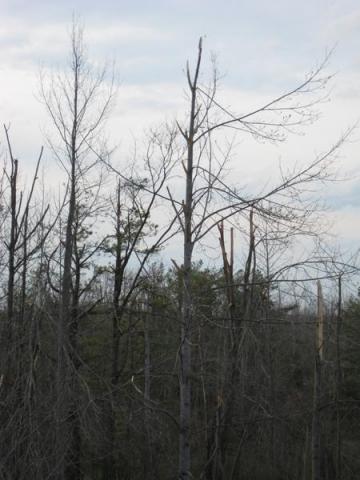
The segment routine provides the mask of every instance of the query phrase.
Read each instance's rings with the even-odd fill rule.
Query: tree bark
[[[322,384],[322,371],[323,349],[323,342],[324,338],[323,333],[324,311],[322,292],[320,281],[318,281],[317,289],[318,307],[316,327],[316,333],[315,342],[316,344],[314,368],[314,387],[313,408],[312,431],[312,480],[322,480],[322,462],[323,456],[321,434],[321,406]]]
[[[202,43],[200,38],[196,70],[193,81],[190,78],[189,68],[188,71],[188,78],[191,95],[191,102],[189,124],[189,128],[187,139],[186,183],[185,200],[183,207],[184,219],[182,293],[180,361],[180,370],[179,374],[180,388],[180,414],[179,425],[180,429],[179,442],[179,480],[189,480],[191,477],[191,449],[190,445],[191,423],[191,339],[192,317],[191,278],[193,245],[192,232],[193,186],[193,174],[194,142],[196,130],[195,124],[196,118],[196,107],[197,85],[201,61],[202,49]]]
[[[338,283],[338,303],[337,307],[336,330],[336,480],[341,480],[342,476],[342,443],[341,420],[341,410],[340,406],[341,396],[341,376],[342,378],[341,369],[341,348],[340,341],[342,318],[342,276],[339,274]]]

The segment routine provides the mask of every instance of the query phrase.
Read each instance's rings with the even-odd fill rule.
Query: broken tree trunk
[[[321,433],[321,392],[322,394],[321,383],[324,339],[324,307],[321,284],[318,280],[317,289],[317,311],[316,332],[315,339],[316,343],[315,350],[314,386],[313,408],[312,431],[312,480],[321,480],[322,476],[321,470],[322,456]]]

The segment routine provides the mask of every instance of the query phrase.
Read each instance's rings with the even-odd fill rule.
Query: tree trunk
[[[321,412],[320,408],[321,386],[321,362],[320,358],[317,353],[315,358],[314,381],[314,396],[313,409],[312,432],[312,480],[322,480],[321,469],[322,458],[321,437]]]
[[[341,399],[341,353],[340,340],[342,317],[342,279],[341,274],[338,279],[338,303],[336,325],[336,480],[341,480],[342,476],[342,452],[341,417],[340,401]]]
[[[152,443],[151,414],[150,404],[151,400],[151,359],[150,328],[150,317],[149,306],[147,303],[144,315],[144,401],[145,405],[144,418],[144,430],[146,433],[145,459],[144,466],[144,480],[152,480],[156,478],[154,474],[154,451]]]
[[[111,367],[110,390],[107,402],[107,417],[108,453],[105,459],[103,472],[104,476],[104,480],[108,478],[118,479],[118,465],[116,447],[116,413],[115,408],[120,371],[119,361],[120,349],[121,331],[120,323],[122,316],[122,310],[120,304],[120,298],[122,290],[123,276],[122,242],[121,233],[121,213],[120,190],[120,181],[117,187],[116,219],[115,234],[116,240],[113,297],[112,302],[113,306],[112,325],[112,348]]]
[[[315,354],[314,377],[313,417],[312,422],[312,480],[322,480],[322,463],[323,457],[321,435],[321,418],[322,372],[323,348],[324,334],[323,336],[324,313],[324,308],[321,284],[318,280],[317,292],[318,304],[318,309],[316,327],[316,347]]]
[[[196,106],[197,84],[201,60],[202,47],[200,39],[196,71],[192,82],[188,71],[188,79],[191,92],[191,103],[189,123],[189,131],[187,137],[187,143],[186,182],[185,201],[183,206],[184,220],[184,229],[182,287],[181,334],[180,342],[180,370],[179,374],[180,388],[180,414],[179,425],[180,429],[179,442],[179,480],[189,480],[191,476],[190,426],[191,422],[191,342],[192,314],[191,281],[192,257],[193,248],[192,231],[193,187],[193,166],[196,110]]]
[[[74,426],[76,415],[71,411],[71,402],[74,372],[70,359],[75,353],[68,350],[75,347],[75,333],[72,327],[72,261],[74,234],[74,226],[76,203],[76,160],[78,85],[78,69],[75,64],[74,71],[74,117],[72,129],[71,148],[70,194],[64,248],[64,263],[61,287],[61,303],[57,334],[58,349],[57,354],[57,416],[56,420],[57,430],[56,452],[58,471],[57,480],[77,480],[80,476],[80,472],[76,474],[77,466],[71,448],[75,443],[76,430]]]

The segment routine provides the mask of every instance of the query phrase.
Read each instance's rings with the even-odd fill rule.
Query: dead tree
[[[67,176],[67,216],[65,222],[65,234],[62,247],[63,251],[62,279],[60,283],[59,316],[57,322],[57,371],[56,380],[57,388],[56,417],[55,478],[60,479],[75,480],[81,478],[81,437],[77,395],[78,345],[78,321],[75,296],[73,294],[73,257],[76,250],[74,243],[76,235],[76,213],[79,207],[80,197],[84,181],[91,177],[98,160],[92,155],[92,151],[100,142],[99,135],[110,108],[113,95],[113,86],[111,78],[109,87],[105,87],[106,69],[94,71],[88,62],[84,52],[82,28],[74,22],[71,35],[71,54],[68,72],[55,74],[48,78],[42,76],[41,87],[41,95],[47,111],[52,122],[57,138],[50,137],[49,144],[56,158],[63,168]]]
[[[322,464],[323,458],[321,432],[321,406],[322,384],[322,368],[324,345],[324,305],[321,284],[318,280],[317,289],[317,299],[318,303],[317,310],[317,315],[315,339],[314,386],[312,432],[312,480],[322,480]]]
[[[30,472],[34,473],[33,466],[36,461],[31,455],[31,436],[35,427],[31,422],[32,399],[29,393],[33,387],[33,376],[29,376],[29,372],[33,371],[33,361],[36,354],[30,340],[33,334],[31,318],[33,313],[27,304],[28,287],[28,272],[51,230],[51,226],[44,227],[44,222],[49,210],[48,206],[38,210],[34,196],[43,149],[40,151],[32,181],[28,189],[19,184],[19,161],[14,155],[8,127],[4,126],[10,169],[5,164],[4,177],[7,186],[3,204],[8,206],[3,212],[9,227],[4,229],[5,236],[3,240],[7,254],[7,282],[6,295],[7,299],[6,320],[2,333],[1,350],[1,366],[3,382],[1,393],[4,397],[5,415],[2,419],[2,448],[4,465],[10,477],[23,478]]]
[[[336,480],[341,480],[342,476],[342,441],[341,418],[341,394],[342,376],[341,353],[341,341],[342,315],[342,274],[340,274],[338,278],[338,300],[337,304],[336,327],[336,392],[335,396],[336,406]]]
[[[185,187],[184,200],[179,203],[169,194],[176,215],[182,230],[183,240],[183,263],[181,267],[182,289],[182,304],[180,314],[181,330],[179,352],[180,422],[179,447],[179,480],[189,480],[193,474],[191,470],[191,377],[192,373],[191,350],[192,325],[191,272],[194,247],[220,222],[238,213],[252,208],[260,214],[266,213],[280,217],[292,212],[290,202],[279,209],[277,200],[287,192],[290,196],[301,185],[328,178],[327,166],[344,139],[342,138],[324,154],[315,159],[303,168],[284,175],[279,183],[262,195],[247,198],[239,194],[238,189],[230,187],[222,178],[223,168],[228,158],[230,150],[222,151],[222,157],[216,159],[214,138],[222,131],[228,129],[243,134],[251,134],[254,138],[278,142],[285,141],[287,133],[300,125],[306,124],[315,120],[316,116],[312,108],[320,99],[298,100],[321,90],[330,78],[322,75],[327,60],[311,73],[300,85],[247,113],[235,114],[216,100],[218,78],[216,68],[209,86],[203,86],[201,73],[203,50],[200,38],[194,72],[192,74],[188,63],[186,69],[189,107],[186,121],[177,123],[179,131],[184,141],[185,159],[182,163]],[[215,197],[221,203],[214,207]]]
[[[208,453],[207,451],[208,463],[206,469],[208,479],[216,479],[223,478],[226,460],[228,431],[235,390],[235,379],[237,371],[238,359],[239,335],[241,331],[240,322],[236,317],[236,306],[234,278],[234,230],[231,226],[230,233],[230,254],[228,255],[226,248],[224,230],[224,223],[222,222],[218,225],[219,235],[219,239],[223,262],[223,268],[225,283],[227,303],[227,310],[228,320],[225,326],[223,353],[223,369],[220,368],[218,384],[217,403],[213,422],[214,426],[211,434],[208,439]]]
[[[128,307],[134,300],[146,278],[146,267],[149,260],[174,234],[175,218],[162,228],[157,228],[152,222],[153,211],[157,205],[158,198],[162,196],[168,177],[178,159],[174,147],[175,129],[170,129],[163,132],[155,132],[150,136],[144,155],[142,169],[143,176],[136,173],[136,165],[131,166],[131,171],[126,173],[116,168],[105,158],[100,158],[116,176],[116,193],[111,197],[112,211],[113,231],[109,234],[106,251],[112,255],[112,265],[109,269],[113,279],[112,306],[112,322],[110,390],[106,404],[107,432],[108,447],[104,463],[103,473],[104,479],[111,478],[120,478],[122,467],[118,462],[119,454],[116,439],[116,416],[121,377],[127,362],[128,342],[131,325],[124,325],[124,318]],[[133,262],[131,275],[129,274],[130,266]]]

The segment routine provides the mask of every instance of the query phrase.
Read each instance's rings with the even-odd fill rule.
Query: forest
[[[355,251],[344,253],[331,247],[326,239],[323,209],[317,194],[319,188],[330,188],[336,177],[337,155],[355,131],[351,125],[324,151],[294,166],[281,165],[275,180],[253,191],[242,184],[241,138],[255,142],[280,143],[317,120],[317,110],[328,93],[328,55],[296,85],[246,112],[239,105],[223,103],[218,93],[220,78],[215,59],[208,60],[207,42],[201,38],[185,68],[183,80],[185,109],[177,118],[149,128],[122,161],[107,139],[107,126],[119,87],[111,67],[91,63],[82,26],[74,22],[69,38],[68,64],[62,69],[40,73],[39,98],[48,120],[44,146],[39,148],[32,178],[24,175],[24,159],[17,157],[18,145],[13,141],[16,125],[5,119],[1,136],[0,235],[1,300],[0,319],[0,480],[237,480],[347,480],[360,478],[360,297],[357,293],[359,268]],[[43,156],[51,156],[59,171],[58,178],[49,178],[42,168]]]

